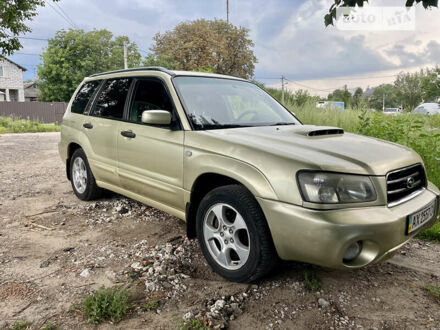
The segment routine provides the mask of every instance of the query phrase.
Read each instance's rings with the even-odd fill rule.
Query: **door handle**
[[[121,131],[121,135],[128,138],[135,138],[136,136],[136,134],[131,131]]]
[[[87,129],[92,129],[93,127],[94,126],[90,123],[85,123],[84,122],[83,127]]]

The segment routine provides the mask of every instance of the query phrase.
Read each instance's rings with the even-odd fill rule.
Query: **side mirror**
[[[148,111],[143,111],[141,121],[146,124],[161,125],[167,125],[171,124],[171,114],[169,111],[163,110],[146,110]]]

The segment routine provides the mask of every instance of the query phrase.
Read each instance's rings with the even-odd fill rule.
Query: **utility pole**
[[[127,46],[125,41],[124,40],[123,46],[124,62],[124,69],[128,69],[127,54]]]
[[[383,107],[382,109],[384,112],[385,108],[385,94],[383,94]]]
[[[227,23],[229,23],[229,0],[226,0],[226,7],[227,19]]]
[[[281,79],[281,88],[282,86],[281,93],[281,103],[284,104],[284,89],[285,81],[284,83],[285,78],[282,74]]]

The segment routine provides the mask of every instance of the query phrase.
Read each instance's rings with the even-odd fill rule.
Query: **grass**
[[[122,319],[127,313],[130,307],[129,299],[130,293],[129,291],[120,287],[109,288],[103,287],[93,294],[84,298],[81,304],[83,315],[89,323],[93,323],[97,324],[105,321],[109,321],[116,323],[122,320]]]
[[[310,291],[317,291],[321,290],[322,286],[321,282],[319,278],[316,274],[315,272],[310,271],[306,270],[305,272],[304,270],[304,281],[306,288]]]
[[[142,307],[145,311],[157,310],[155,309],[157,309],[159,305],[157,300],[155,299],[153,299],[147,303],[143,304]]]
[[[199,319],[193,319],[182,322],[178,325],[178,329],[181,330],[206,330],[211,329],[207,326],[206,326],[204,321]]]
[[[42,123],[38,121],[27,119],[23,119],[8,117],[0,117],[0,134],[11,133],[20,133],[43,132],[52,132],[61,130],[59,124],[48,124]]]
[[[8,329],[13,330],[25,330],[30,328],[31,324],[30,322],[24,321],[20,322],[16,321],[18,322],[14,322],[10,328]]]
[[[51,323],[46,324],[43,328],[40,329],[43,330],[57,330],[61,329],[59,328],[53,324]]]
[[[365,135],[389,141],[410,147],[420,155],[424,162],[427,174],[429,180],[438,187],[440,186],[440,115],[428,116],[408,114],[404,114],[397,116],[387,116],[382,113],[374,112],[367,112],[366,107],[341,111],[330,109],[316,109],[314,102],[309,102],[302,106],[296,106],[292,104],[287,104],[287,106],[304,124],[308,124],[324,126],[333,126],[342,128],[347,132]],[[437,224],[431,228],[422,232],[419,237],[425,239],[440,241],[440,225]]]
[[[429,291],[437,300],[438,301],[440,302],[440,287],[438,286],[427,285],[426,287],[425,285],[425,289]]]
[[[440,223],[438,222],[436,222],[432,227],[425,230],[420,233],[419,233],[418,237],[422,239],[436,242],[440,242]]]

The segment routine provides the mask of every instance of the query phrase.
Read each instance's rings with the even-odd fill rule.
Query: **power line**
[[[38,56],[42,55],[41,54],[31,53],[24,53],[20,52],[16,52],[13,54],[23,55]]]
[[[8,36],[8,38],[16,38],[21,39],[32,40],[47,41],[50,39],[44,38],[29,37],[15,36]]]
[[[54,2],[54,3],[64,15],[73,25],[77,30],[78,28],[78,26],[76,24],[71,18],[62,8],[57,2]]]
[[[66,18],[61,12],[57,10],[55,6],[53,5],[48,1],[46,3],[61,17],[70,25],[75,29],[76,28],[73,22],[70,22],[69,19]]]

